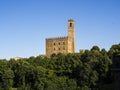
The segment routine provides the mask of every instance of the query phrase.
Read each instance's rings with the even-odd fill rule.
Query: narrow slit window
[[[70,27],[72,27],[72,23],[70,23]]]

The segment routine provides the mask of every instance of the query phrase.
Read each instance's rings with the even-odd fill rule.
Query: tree
[[[98,46],[93,46],[91,50],[85,50],[85,52],[83,53],[66,54],[66,55],[60,53],[56,55],[57,54],[53,54],[50,58],[46,57],[39,56],[35,57],[25,58],[20,59],[17,61],[13,59],[10,59],[10,61],[2,60],[0,60],[0,90],[8,90],[13,87],[19,90],[101,90],[104,88],[109,87],[113,82],[112,80],[113,78],[111,70],[112,62],[113,60],[116,67],[117,65],[120,61],[120,44],[115,44],[117,45],[113,45],[108,52],[104,49],[102,49],[100,50]]]
[[[115,44],[114,46],[113,44],[108,52],[109,57],[113,60],[114,60],[114,55],[117,54],[119,55],[120,53],[120,44]]]
[[[14,80],[14,87],[23,87],[23,89],[26,85],[25,80],[26,71],[27,72],[31,66],[26,60],[27,59],[23,60],[25,59],[23,59],[13,62],[14,67],[13,65],[12,68],[12,69],[15,75]]]
[[[91,49],[91,51],[94,50],[100,51],[100,48],[97,46],[93,46]]]
[[[0,60],[0,88],[7,90],[10,90],[8,89],[12,88],[13,84],[14,73],[13,72],[8,66],[8,62],[5,60]]]

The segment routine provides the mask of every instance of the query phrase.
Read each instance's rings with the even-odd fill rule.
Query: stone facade
[[[74,20],[70,19],[69,21],[68,19],[68,36],[64,37],[51,38],[47,38],[46,41],[46,56],[48,56],[48,57],[52,55],[53,54],[64,53],[62,54],[73,53],[75,52],[75,33]]]

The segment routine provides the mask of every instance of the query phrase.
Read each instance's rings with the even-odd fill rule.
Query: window
[[[65,42],[63,42],[63,45],[65,45]]]
[[[60,48],[59,49],[60,51]]]
[[[72,23],[70,23],[70,27],[72,27]]]
[[[60,41],[58,44],[60,45]]]
[[[54,47],[54,52],[56,50]]]
[[[65,50],[65,47],[63,47],[63,50]]]
[[[54,44],[55,46],[55,43]]]

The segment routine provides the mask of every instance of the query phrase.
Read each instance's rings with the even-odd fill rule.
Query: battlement
[[[56,37],[50,38],[46,38],[46,40],[50,40],[61,39],[67,39],[69,37],[66,36],[62,36],[64,37]]]
[[[67,20],[70,22],[74,22],[74,20],[72,19]]]

